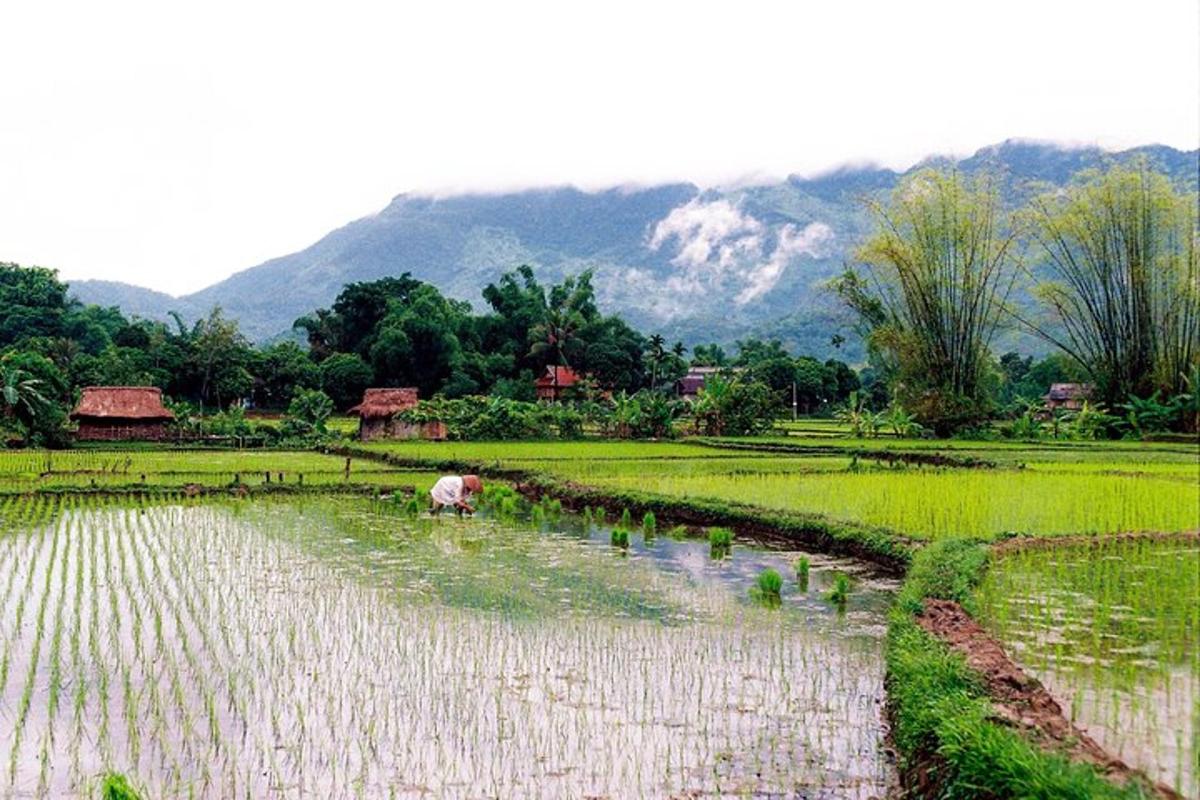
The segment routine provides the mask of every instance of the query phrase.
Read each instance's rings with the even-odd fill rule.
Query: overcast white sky
[[[1119,147],[1155,142],[1195,149],[1200,133],[1200,9],[1195,0],[940,2],[596,2],[370,2],[2,2],[0,20],[0,260],[57,267],[65,277],[121,280],[175,293],[193,291],[260,261],[305,247],[336,226],[379,209],[401,191],[481,190],[568,183],[590,187],[684,179],[706,184],[820,171],[848,162],[873,161],[901,168],[933,152],[964,154],[1012,136]]]

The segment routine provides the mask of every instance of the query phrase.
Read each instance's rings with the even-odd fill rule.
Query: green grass
[[[986,549],[972,541],[947,539],[926,547],[915,556],[889,623],[887,653],[887,686],[893,737],[901,754],[901,770],[938,758],[942,763],[934,775],[936,796],[952,798],[997,797],[1054,798],[1138,798],[1147,796],[1139,786],[1119,787],[1105,780],[1089,766],[1070,762],[1059,756],[1042,751],[1008,727],[996,723],[979,676],[967,667],[962,658],[921,628],[914,617],[926,598],[934,597],[970,603],[973,591],[983,576],[987,562]]]
[[[736,451],[721,451],[698,444],[683,442],[655,442],[592,440],[570,441],[468,442],[435,442],[419,440],[376,442],[361,444],[363,448],[405,458],[441,460],[464,460],[510,464],[531,461],[574,461],[590,459],[624,459],[631,458],[648,459],[689,457],[694,458],[737,457],[741,454]]]
[[[891,529],[922,540],[964,536],[990,538],[1013,532],[1041,535],[1127,531],[1178,531],[1200,527],[1200,474],[1195,455],[1186,446],[1129,442],[1049,443],[845,440],[816,443],[823,448],[810,455],[725,449],[694,443],[590,442],[506,443],[452,443],[402,442],[375,446],[380,451],[408,460],[467,460],[504,468],[536,471],[611,490],[629,490],[678,498],[736,502],[766,509],[792,511]],[[852,460],[853,449],[878,446],[885,450],[931,454],[946,452],[1000,463],[1008,468],[948,468],[880,464],[868,456]],[[725,441],[755,444],[796,441],[766,438]]]
[[[348,477],[345,458],[306,451],[282,451],[178,450],[161,449],[134,451],[72,450],[68,451],[0,451],[0,492],[97,487],[114,489],[145,484],[158,487],[181,487],[192,484],[208,487],[227,486],[236,481],[252,486],[275,484],[315,486],[335,486],[347,483],[392,486],[425,482],[424,474],[398,470],[372,461],[352,458]]]
[[[621,490],[633,489],[669,497],[719,499],[765,508],[811,513],[897,530],[920,540],[962,536],[989,538],[1013,531],[1041,535],[1127,531],[1181,531],[1200,527],[1200,484],[1159,477],[1097,474],[1065,475],[1012,470],[906,469],[816,474],[807,473],[715,474],[707,470],[695,475],[618,474],[601,478],[592,464],[589,484]],[[566,477],[577,477],[569,468]]]
[[[100,800],[141,800],[142,796],[130,783],[126,777],[119,773],[110,772],[103,775],[100,784]]]
[[[979,588],[977,603],[980,618],[1025,667],[1046,684],[1064,702],[1065,711],[1111,751],[1185,795],[1200,796],[1200,721],[1195,712],[1200,700],[1200,542],[1193,540],[1111,540],[1084,546],[1022,550],[997,560]]]

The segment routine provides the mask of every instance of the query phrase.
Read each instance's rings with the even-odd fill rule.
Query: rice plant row
[[[1200,796],[1200,607],[1200,545],[1194,540],[1115,540],[1006,555],[989,572],[979,592],[980,615],[1011,652],[1063,702],[1069,716],[1109,750],[1187,796]]]
[[[80,497],[22,499],[5,505],[0,550],[0,678],[0,794],[59,796],[77,794],[111,771],[133,776],[155,796],[257,797],[271,794],[382,797],[410,794],[520,796],[657,796],[705,791],[731,794],[815,791],[854,798],[879,794],[888,778],[880,714],[882,666],[878,639],[835,635],[818,625],[781,626],[753,607],[736,621],[713,615],[670,624],[586,613],[527,619],[443,604],[397,600],[394,580],[356,580],[328,558],[350,530],[337,527],[338,513],[317,502],[266,509],[183,500],[168,505]],[[705,591],[664,575],[677,602],[711,602]],[[383,521],[400,548],[411,524],[394,515]],[[616,573],[651,569],[634,558],[622,565],[598,550]],[[326,549],[308,547],[301,539],[323,538]]]

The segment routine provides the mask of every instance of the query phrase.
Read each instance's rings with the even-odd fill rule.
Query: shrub
[[[766,600],[780,599],[783,581],[779,572],[771,568],[768,568],[759,573],[755,583],[754,592],[758,598]]]
[[[417,406],[398,415],[402,421],[419,424],[436,421],[445,424],[450,439],[463,440],[504,440],[574,438],[582,436],[584,415],[572,406],[558,403],[550,404],[524,402],[500,396],[489,397],[469,396],[451,399],[436,398],[419,402]]]
[[[731,529],[720,527],[709,528],[708,535],[710,544],[713,549],[719,549],[726,550],[730,548],[733,538],[733,533]]]
[[[109,772],[102,776],[100,784],[100,794],[101,800],[141,800],[141,795],[121,773]]]
[[[333,401],[326,393],[319,390],[311,390],[298,387],[295,391],[286,413],[281,429],[282,435],[290,437],[322,436],[327,433],[326,423],[333,410]]]
[[[692,408],[696,432],[707,435],[725,436],[757,435],[769,431],[773,426],[778,403],[776,396],[770,387],[760,382],[711,376],[700,391]]]
[[[834,577],[834,583],[831,589],[827,595],[828,600],[836,605],[840,608],[844,608],[847,601],[851,586],[850,578],[845,573],[837,572]]]
[[[802,591],[807,591],[810,568],[810,560],[805,556],[800,556],[795,563],[795,569],[798,582]]]
[[[246,418],[245,411],[241,406],[233,405],[227,409],[207,417],[201,421],[201,429],[203,433],[218,436],[243,437],[252,435],[254,430],[250,421]]]

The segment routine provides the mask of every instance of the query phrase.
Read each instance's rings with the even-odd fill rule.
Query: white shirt
[[[444,476],[437,481],[430,491],[433,501],[445,506],[454,506],[463,500],[465,494],[470,494],[465,491],[462,476]]]

